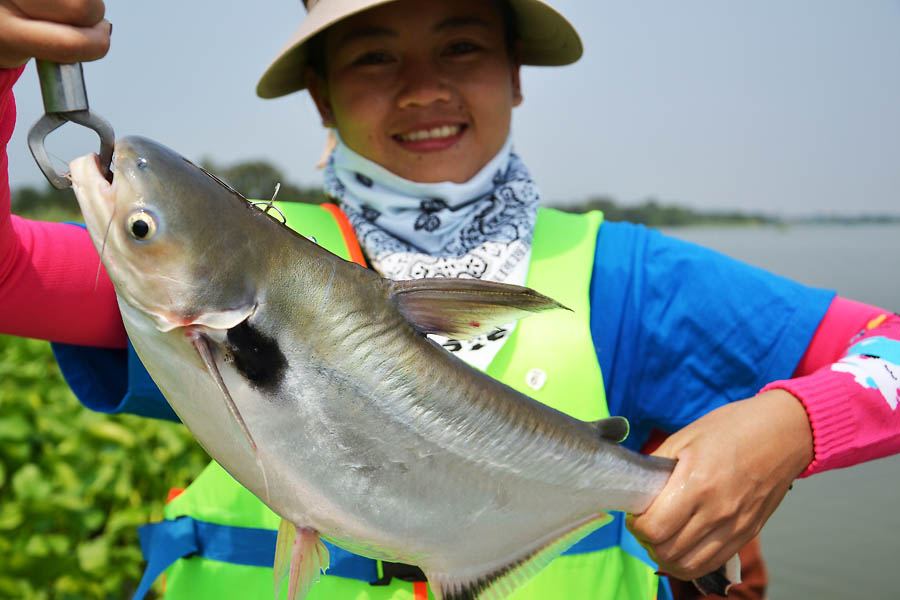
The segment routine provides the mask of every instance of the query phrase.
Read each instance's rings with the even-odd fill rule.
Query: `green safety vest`
[[[528,396],[585,421],[609,417],[601,373],[589,328],[590,311],[589,294],[597,232],[602,222],[602,212],[574,215],[541,208],[536,225],[527,285],[573,309],[570,311],[552,311],[521,320],[486,372]],[[281,519],[213,461],[189,487],[165,506],[165,524],[179,528],[176,536],[153,540],[142,531],[142,546],[152,567],[154,550],[185,542],[195,556],[178,560],[165,570],[165,600],[273,598],[273,574],[269,556],[247,558],[255,546],[271,544]],[[510,597],[515,600],[545,599],[644,600],[656,598],[659,581],[652,562],[625,529],[621,514],[615,519],[562,555]],[[394,578],[382,586],[369,583],[383,577],[384,565],[332,547],[332,567],[311,590],[307,599],[400,600],[422,600],[433,597],[423,582],[409,582]],[[362,255],[345,216],[333,205],[318,206],[295,203],[276,203],[293,229],[348,260]],[[590,538],[600,536],[602,550],[590,550]],[[369,569],[372,577],[353,578],[360,569]],[[345,556],[347,568],[335,565]],[[587,543],[588,551],[577,549]]]

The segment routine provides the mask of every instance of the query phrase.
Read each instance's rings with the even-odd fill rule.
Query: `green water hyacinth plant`
[[[205,466],[209,458],[181,425],[129,416],[107,416],[82,408],[62,379],[47,342],[0,336],[0,566],[0,597],[27,600],[128,598],[136,587],[144,567],[137,536],[137,526],[161,518],[169,488],[186,486]]]

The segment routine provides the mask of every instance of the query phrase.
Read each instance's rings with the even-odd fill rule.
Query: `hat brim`
[[[308,42],[317,34],[343,19],[393,0],[321,0],[308,12],[307,16],[260,78],[256,89],[257,95],[263,98],[275,98],[306,89],[308,62]],[[516,19],[518,57],[523,65],[560,66],[570,64],[578,60],[583,52],[582,43],[574,27],[563,15],[541,0],[508,0]]]

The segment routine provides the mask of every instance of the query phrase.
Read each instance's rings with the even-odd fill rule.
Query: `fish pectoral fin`
[[[693,580],[694,585],[704,596],[711,594],[722,596],[727,596],[731,586],[741,583],[741,569],[739,556],[736,554],[721,567],[713,572]]]
[[[551,538],[547,543],[540,545],[523,555],[496,569],[467,578],[454,577],[452,573],[441,573],[423,569],[436,600],[501,600],[507,597],[537,574],[552,561],[581,539],[611,521],[613,517],[604,513],[599,513]]]
[[[472,279],[428,278],[424,279],[392,282],[391,287],[391,296],[400,311],[416,330],[424,334],[437,334],[460,339],[469,339],[532,314],[555,308],[569,309],[554,300],[526,287]]]
[[[231,414],[237,427],[244,437],[255,457],[263,478],[266,496],[265,500],[268,501],[270,496],[267,475],[260,456],[258,447],[227,387],[216,364],[210,340],[206,335],[196,330],[192,330],[189,335],[194,347],[210,376],[214,381],[222,394],[224,403]]]
[[[314,584],[319,581],[320,575],[326,571],[329,565],[329,553],[316,530],[298,526],[283,518],[278,529],[274,567],[274,590],[276,599],[280,599],[285,578],[288,578],[287,600],[302,600]]]
[[[207,327],[211,329],[224,331],[232,328],[244,322],[255,314],[258,307],[257,303],[232,309],[217,311],[211,311],[199,314],[191,321],[190,325]]]
[[[630,430],[630,426],[626,418],[619,416],[615,416],[591,422],[590,424],[596,431],[600,438],[615,443],[620,443],[626,439]]]

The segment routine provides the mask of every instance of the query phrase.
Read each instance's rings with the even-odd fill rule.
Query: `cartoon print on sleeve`
[[[876,389],[882,394],[893,411],[900,403],[900,341],[893,340],[885,337],[878,336],[865,339],[853,345],[845,356],[831,367],[834,371],[849,373],[854,376],[855,382],[866,389]]]

